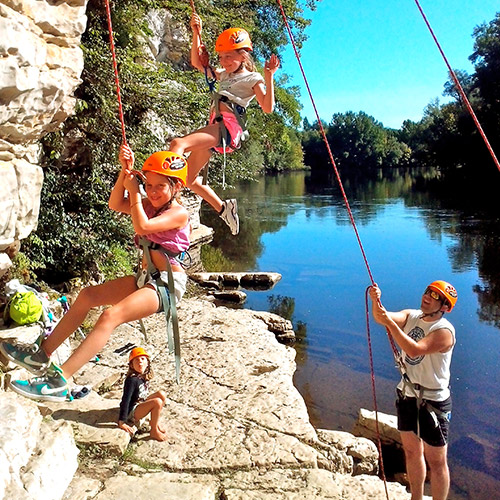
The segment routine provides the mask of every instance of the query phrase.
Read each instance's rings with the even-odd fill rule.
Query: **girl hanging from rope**
[[[144,318],[169,306],[162,298],[161,286],[168,281],[169,262],[172,272],[173,290],[176,300],[180,301],[186,289],[187,276],[175,256],[189,248],[190,225],[188,211],[178,203],[176,196],[184,186],[187,173],[187,163],[183,157],[168,151],[154,153],[145,162],[141,174],[145,179],[145,189],[147,197],[143,200],[136,173],[133,169],[134,155],[128,145],[121,145],[119,158],[122,168],[109,199],[109,206],[112,210],[130,215],[141,245],[149,251],[148,241],[152,244],[149,259],[143,258],[142,265],[136,276],[126,276],[98,285],[82,289],[68,313],[64,315],[52,333],[44,339],[42,334],[34,344],[24,345],[6,342],[0,343],[0,351],[9,359],[39,377],[28,380],[14,380],[9,383],[14,391],[26,397],[37,400],[64,401],[68,395],[68,380],[103,348],[115,328],[124,323]],[[102,313],[91,331],[71,356],[59,367],[50,360],[52,354],[84,321],[90,308],[111,305]],[[161,280],[151,276],[147,260],[151,261]]]
[[[209,161],[213,151],[225,153],[233,151],[239,147],[245,132],[244,117],[245,111],[254,96],[265,113],[272,113],[274,106],[274,88],[273,75],[279,67],[279,59],[273,54],[265,64],[264,78],[257,71],[251,56],[252,44],[248,33],[242,28],[231,28],[221,33],[216,42],[216,48],[221,68],[215,69],[202,61],[202,44],[201,40],[202,24],[201,18],[194,12],[191,21],[193,36],[191,51],[191,64],[202,72],[209,71],[219,83],[219,92],[214,94],[214,100],[210,114],[209,125],[181,138],[171,140],[170,149],[179,154],[189,153],[187,187],[207,201],[219,214],[229,227],[233,236],[239,233],[239,220],[237,212],[237,203],[235,199],[222,201],[216,193],[198,177],[199,172]]]

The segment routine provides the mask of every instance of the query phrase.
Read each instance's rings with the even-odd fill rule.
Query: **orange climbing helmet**
[[[438,280],[431,283],[427,288],[435,291],[444,297],[449,307],[448,313],[453,309],[457,301],[458,296],[456,290],[452,285],[447,282],[440,280]]]
[[[230,51],[240,49],[245,49],[252,52],[253,48],[252,43],[248,32],[241,28],[229,28],[221,33],[217,39],[215,46],[215,50],[218,52]]]
[[[153,154],[146,160],[142,168],[142,171],[149,171],[170,177],[174,177],[180,180],[184,186],[186,186],[187,176],[187,169],[188,165],[186,160],[181,155],[168,151],[161,151]]]
[[[134,347],[130,353],[129,358],[129,363],[134,359],[140,356],[145,356],[149,358],[149,354],[146,352],[144,348],[140,347]]]

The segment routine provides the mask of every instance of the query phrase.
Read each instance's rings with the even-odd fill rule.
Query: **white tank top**
[[[443,317],[433,322],[423,321],[422,316],[423,314],[421,310],[410,310],[406,323],[403,330],[411,339],[417,342],[424,338],[432,332],[439,329],[447,329],[452,333],[453,339],[453,346],[445,353],[436,353],[424,355],[413,358],[408,355],[403,351],[402,356],[407,372],[409,378],[413,384],[419,384],[430,391],[424,389],[423,398],[440,402],[446,399],[450,396],[449,384],[450,386],[450,367],[453,348],[455,344],[455,330],[451,323]],[[398,388],[407,396],[415,397],[414,390],[404,385],[403,380],[398,384]]]

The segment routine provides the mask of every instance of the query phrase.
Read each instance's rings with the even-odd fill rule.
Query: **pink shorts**
[[[226,153],[230,153],[237,149],[239,149],[241,145],[241,139],[243,131],[235,115],[230,112],[221,112],[223,123],[227,132],[225,140],[226,140]],[[221,136],[219,146],[212,148],[215,152],[223,153],[224,149],[222,146],[222,138]],[[211,113],[209,120],[210,124],[216,123],[215,118],[215,113]]]

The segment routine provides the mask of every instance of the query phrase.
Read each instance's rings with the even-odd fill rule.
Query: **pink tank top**
[[[148,240],[159,245],[170,252],[177,254],[184,252],[189,248],[190,243],[189,238],[191,229],[189,220],[188,223],[182,228],[178,229],[178,228],[145,235],[142,236]],[[143,207],[149,220],[156,215],[156,211],[153,206],[148,203],[146,203]],[[180,264],[173,257],[169,257],[170,263],[176,265]],[[136,245],[138,240],[138,235],[135,236]]]

